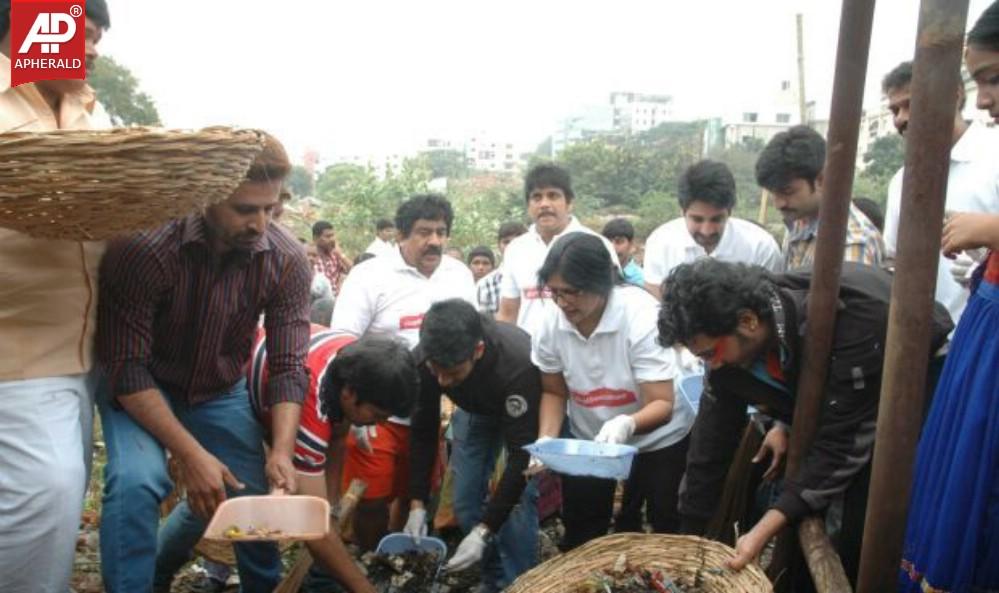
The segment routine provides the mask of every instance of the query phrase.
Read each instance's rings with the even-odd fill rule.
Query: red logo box
[[[13,0],[10,13],[11,55],[11,86],[44,80],[67,79],[86,79],[85,55],[86,51],[85,0],[66,1]]]

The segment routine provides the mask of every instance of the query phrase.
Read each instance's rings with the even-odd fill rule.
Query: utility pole
[[[808,125],[809,121],[807,110],[807,104],[805,90],[805,65],[803,31],[803,13],[796,13],[797,51],[798,83],[798,92],[800,123],[804,125]]]

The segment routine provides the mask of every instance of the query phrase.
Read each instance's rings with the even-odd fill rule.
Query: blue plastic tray
[[[630,473],[632,462],[638,448],[629,445],[600,443],[587,440],[573,439],[551,439],[542,443],[528,445],[523,448],[539,459],[551,470],[568,475],[587,476],[619,480],[626,479]]]
[[[393,533],[385,536],[381,539],[376,549],[376,553],[381,554],[399,554],[411,551],[421,550],[425,552],[438,554],[439,560],[443,561],[446,558],[448,550],[447,545],[440,539],[433,537],[422,537],[419,545],[416,544],[414,539],[410,535],[403,533]]]
[[[695,415],[698,413],[700,399],[703,391],[705,377],[700,374],[683,377],[679,382],[679,391],[681,395],[690,406]]]

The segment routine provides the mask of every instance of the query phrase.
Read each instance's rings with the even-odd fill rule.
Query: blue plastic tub
[[[539,459],[551,470],[568,475],[587,476],[619,480],[626,479],[630,472],[633,459],[638,449],[630,445],[601,443],[577,439],[551,439],[538,444],[527,445],[523,448]]]
[[[416,544],[414,539],[410,535],[403,533],[393,533],[385,536],[381,539],[376,549],[376,554],[399,554],[411,551],[421,551],[438,554],[439,560],[443,561],[447,556],[448,549],[446,543],[437,538],[428,536],[422,537],[419,545]]]
[[[679,386],[678,390],[680,394],[689,405],[695,414],[698,412],[700,399],[703,391],[705,376],[700,374],[683,377],[679,382]]]

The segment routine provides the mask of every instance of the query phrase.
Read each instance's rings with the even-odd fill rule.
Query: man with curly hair
[[[772,458],[765,480],[779,476],[795,406],[808,323],[806,301],[813,272],[809,269],[773,276],[762,269],[708,258],[676,268],[667,280],[658,322],[661,345],[684,344],[708,366],[704,393],[693,429],[679,504],[683,531],[701,534],[718,505],[725,477],[747,418],[748,404],[776,421],[767,434],[761,450]],[[807,515],[823,512],[835,497],[844,496],[844,513],[838,548],[849,578],[854,579],[858,566],[880,390],[891,288],[891,275],[879,269],[847,262],[843,267],[828,376],[825,385],[823,406],[814,440],[795,475],[785,475],[783,491],[759,522],[739,540],[729,566],[739,570],[754,559],[783,526],[798,522]],[[952,325],[944,307],[937,305],[933,318],[931,352],[936,353],[945,343]]]

